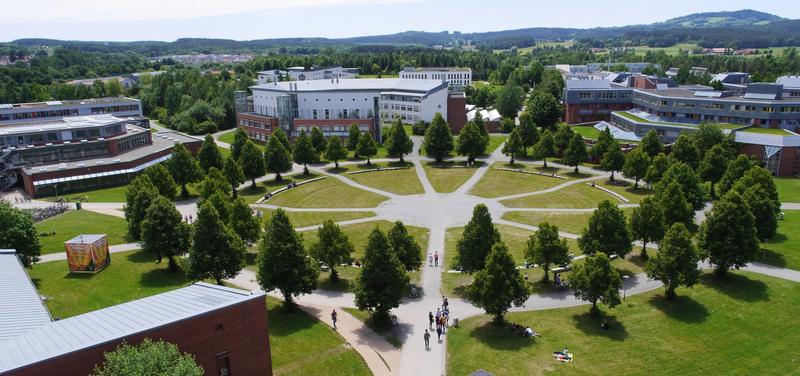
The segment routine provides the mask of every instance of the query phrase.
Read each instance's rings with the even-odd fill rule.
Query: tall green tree
[[[145,217],[147,209],[159,195],[157,189],[146,175],[140,175],[133,180],[126,188],[126,203],[123,209],[128,226],[128,238],[132,240],[139,240],[141,233],[141,223]]]
[[[202,177],[202,171],[199,167],[197,161],[192,155],[185,145],[178,143],[173,148],[172,156],[167,162],[167,167],[177,184],[181,185],[181,197],[185,198],[188,197],[188,191],[186,186],[191,183],[199,181]]]
[[[239,161],[231,156],[225,159],[223,170],[223,173],[231,187],[232,193],[232,197],[236,198],[238,195],[238,186],[242,184],[246,181],[244,173],[241,165]]]
[[[335,268],[341,264],[349,264],[351,261],[351,255],[354,251],[354,246],[340,227],[331,220],[326,220],[318,230],[318,241],[311,246],[310,253],[312,257],[328,266],[331,270],[330,279],[334,283],[338,281],[338,273]]]
[[[712,199],[716,197],[715,187],[715,183],[721,180],[727,168],[728,160],[724,149],[722,145],[714,145],[713,147],[707,150],[704,157],[700,163],[698,172],[703,179],[710,182],[710,192]]]
[[[672,148],[671,156],[678,161],[684,162],[685,163],[695,170],[699,167],[701,157],[700,152],[690,136],[684,133],[682,133],[675,141]]]
[[[646,197],[640,204],[640,205],[632,210],[629,220],[630,230],[631,228],[632,239],[637,239],[642,241],[642,249],[641,256],[647,259],[646,247],[648,242],[658,242],[664,237],[664,211],[654,197]]]
[[[284,297],[284,305],[288,308],[295,308],[294,297],[312,292],[316,286],[319,270],[308,256],[300,235],[296,233],[286,213],[282,209],[278,209],[273,212],[272,216],[266,224],[264,236],[259,249],[258,260],[258,271],[257,275],[260,286],[266,291],[276,289],[280,290]]]
[[[758,238],[764,240],[772,238],[776,233],[778,226],[778,216],[780,213],[781,203],[778,196],[777,188],[775,184],[771,173],[767,170],[759,166],[754,166],[744,174],[744,176],[735,183],[733,189],[739,193],[747,204],[756,220],[755,222]]]
[[[237,128],[234,132],[234,140],[230,147],[231,153],[231,157],[235,159],[240,159],[243,146],[249,141],[249,137],[248,137],[246,132],[240,128]]]
[[[402,123],[399,119],[396,119],[391,128],[390,135],[387,144],[387,151],[389,156],[399,157],[399,162],[404,163],[404,155],[411,153],[413,149],[413,142],[409,136],[406,133]]]
[[[692,240],[692,235],[682,223],[674,223],[666,233],[656,256],[648,260],[645,265],[648,278],[661,281],[666,289],[666,297],[671,300],[676,296],[675,291],[677,287],[682,286],[689,288],[697,283],[701,274],[698,264],[700,260],[699,254]]]
[[[467,289],[467,294],[471,301],[477,306],[484,309],[486,313],[492,315],[495,323],[502,323],[504,315],[512,305],[522,306],[530,295],[530,291],[516,267],[513,259],[504,243],[499,242],[494,244],[487,258],[485,268],[479,271],[475,276],[474,282]]]
[[[231,229],[226,223],[225,219],[221,218],[217,210],[210,201],[205,201],[199,208],[193,231],[193,244],[189,251],[187,276],[193,280],[214,279],[220,286],[223,280],[235,277],[245,265],[245,247],[243,242]]]
[[[308,176],[309,172],[307,164],[318,162],[319,156],[314,147],[310,138],[304,130],[301,130],[299,135],[295,142],[293,149],[293,158],[296,163],[303,165],[303,174]]]
[[[175,191],[177,187],[175,181],[167,168],[163,163],[160,163],[146,168],[143,173],[146,175],[155,186],[159,193],[163,196],[171,200],[175,198]]]
[[[554,137],[548,128],[542,134],[541,138],[537,144],[533,148],[533,159],[542,159],[544,168],[547,168],[547,158],[556,156],[556,151]]]
[[[212,135],[208,134],[205,137],[198,154],[199,165],[202,170],[207,172],[211,166],[221,170],[223,167],[223,159],[221,154],[217,147]]]
[[[699,246],[715,269],[715,273],[720,277],[724,277],[729,269],[738,269],[745,266],[755,258],[759,249],[754,216],[738,192],[731,190],[715,203],[701,227],[699,238]]]
[[[515,161],[515,157],[525,153],[525,147],[523,141],[521,137],[519,128],[515,128],[510,134],[503,146],[502,153],[510,157],[510,164],[514,165]]]
[[[252,210],[248,204],[242,198],[238,198],[233,200],[230,211],[231,212],[230,225],[231,228],[247,246],[256,243],[260,237],[261,233],[261,224],[259,218],[253,215]]]
[[[589,154],[583,137],[579,134],[575,133],[569,143],[564,153],[563,162],[569,166],[573,166],[576,174],[579,173],[579,166],[589,158]]]
[[[515,83],[509,80],[497,93],[497,97],[495,100],[495,107],[501,116],[513,119],[516,118],[519,111],[523,104],[524,96],[524,91]]]
[[[422,147],[427,155],[435,158],[437,163],[441,163],[444,157],[448,156],[452,152],[454,147],[452,134],[448,125],[440,113],[436,113],[433,120],[426,130]]]
[[[178,268],[175,257],[185,254],[190,246],[191,226],[183,221],[181,214],[170,200],[162,196],[155,198],[147,209],[144,219],[141,224],[141,244],[143,250],[155,254],[159,263],[165,255],[168,259],[168,268],[170,272],[176,272]]]
[[[626,223],[624,212],[610,201],[604,200],[598,206],[589,219],[588,227],[584,229],[581,235],[578,239],[578,244],[582,251],[587,254],[594,254],[598,252],[604,252],[607,254],[614,254],[621,258],[623,258],[632,251],[631,236]]]
[[[324,156],[326,160],[335,162],[335,168],[339,169],[338,161],[341,160],[346,159],[348,154],[347,151],[342,144],[340,139],[337,137],[332,137],[328,142],[325,152]]]
[[[525,257],[528,262],[538,264],[544,272],[543,281],[547,281],[551,265],[561,265],[568,264],[571,260],[569,253],[569,248],[566,239],[560,238],[558,227],[545,222],[538,224],[538,230],[532,235],[529,238],[525,252]]]
[[[563,123],[558,125],[554,136],[555,145],[558,150],[563,151],[568,147],[575,133],[572,128],[567,123]]]
[[[271,135],[270,139],[274,138],[278,141],[283,145],[285,149],[291,151],[292,149],[287,135],[285,131],[281,128],[276,128]]]
[[[677,182],[683,192],[686,199],[692,206],[692,209],[696,211],[703,209],[705,205],[706,193],[701,186],[697,175],[693,169],[685,163],[679,161],[671,163],[662,177],[661,181],[656,186],[656,196],[659,197],[665,193],[665,188],[669,186],[672,182]]]
[[[527,153],[527,148],[533,147],[539,140],[540,136],[539,131],[530,113],[527,111],[520,114],[519,119],[519,133],[522,140],[522,143]]]
[[[199,191],[201,200],[206,199],[217,193],[227,196],[229,186],[229,182],[222,172],[215,167],[212,167],[208,172],[199,185]]]
[[[605,171],[611,172],[610,180],[614,182],[615,171],[619,171],[623,169],[625,162],[625,157],[619,144],[615,139],[610,144],[607,150],[603,156],[601,162],[601,168]]]
[[[594,316],[598,313],[597,303],[601,302],[610,307],[620,304],[619,290],[623,284],[620,276],[616,269],[611,265],[609,257],[604,252],[597,252],[596,254],[588,256],[583,264],[576,265],[571,273],[571,279],[570,286],[573,290],[576,297],[582,300],[592,303],[591,312]]]
[[[664,174],[669,167],[670,163],[671,163],[669,158],[665,153],[660,153],[652,159],[651,164],[648,168],[645,178],[645,181],[652,186],[654,186],[660,182]]]
[[[369,311],[376,322],[388,322],[390,310],[399,306],[409,283],[409,279],[402,264],[396,255],[392,253],[389,241],[385,234],[376,227],[369,236],[363,259],[363,265],[359,274],[355,289],[355,304],[360,309]]]
[[[725,143],[726,141],[726,137],[722,131],[721,127],[717,124],[712,122],[703,122],[698,126],[696,131],[691,134],[691,137],[695,145],[700,152],[701,158],[705,151],[711,150],[715,146],[720,145],[725,151],[726,147]],[[726,150],[724,154],[728,154]]]
[[[725,172],[719,183],[718,189],[720,196],[725,194],[733,187],[736,182],[744,176],[746,172],[750,170],[756,163],[747,155],[741,154],[736,157],[733,161],[729,162]]]
[[[537,91],[529,98],[525,110],[530,112],[533,122],[543,129],[554,129],[556,124],[561,116],[562,112],[561,106],[553,95],[547,92]]]
[[[395,254],[403,265],[406,271],[413,271],[417,270],[422,266],[423,258],[421,247],[409,233],[402,221],[396,221],[393,226],[388,232],[387,235],[390,245],[391,252]]]
[[[37,231],[34,225],[33,220],[30,214],[22,210],[14,208],[6,201],[0,199],[0,242],[3,248],[14,249],[23,266],[30,267],[35,263],[39,261],[40,251],[40,245]]]
[[[483,137],[477,124],[469,121],[459,134],[457,150],[456,150],[458,154],[467,156],[468,164],[473,164],[476,158],[477,157],[484,154],[488,145],[488,140]]]
[[[455,264],[459,266],[463,272],[472,273],[476,272],[484,268],[486,259],[494,244],[501,240],[500,235],[493,223],[488,208],[483,204],[479,204],[474,207],[472,217],[465,227],[462,236],[457,242],[456,251]]]
[[[589,151],[591,156],[596,159],[602,159],[603,157],[610,147],[614,139],[610,132],[610,128],[607,127],[599,133],[597,140],[593,146]]]
[[[361,134],[357,148],[357,153],[358,155],[367,159],[367,165],[371,165],[371,161],[370,158],[377,155],[378,149],[377,145],[372,135],[368,131]]]
[[[689,203],[678,182],[673,181],[665,188],[661,194],[656,196],[656,200],[663,211],[664,224],[668,227],[675,223],[682,223],[688,228],[694,228],[694,211],[690,203]]]
[[[624,176],[630,179],[635,179],[635,187],[638,188],[638,182],[646,177],[647,171],[651,163],[649,156],[640,148],[636,148],[627,154],[624,159],[624,164],[622,170]]]
[[[659,137],[655,129],[650,129],[645,135],[642,139],[640,146],[644,153],[646,153],[650,158],[654,158],[658,155],[663,152],[663,146]]]
[[[319,155],[325,152],[327,145],[327,141],[325,137],[323,132],[317,127],[313,127],[310,133],[311,142],[318,155]]]
[[[354,152],[354,157],[358,158],[357,149],[358,144],[360,138],[361,132],[357,124],[353,123],[349,130],[349,135],[347,139],[347,149],[352,152]]]
[[[139,345],[130,345],[124,342],[113,351],[104,353],[104,360],[102,364],[95,366],[92,376],[145,375],[204,376],[204,370],[196,361],[191,353],[182,353],[176,345],[161,340],[153,341],[149,338],[145,338]]]
[[[287,148],[277,137],[271,137],[264,153],[264,166],[267,171],[275,174],[275,181],[281,181],[282,179],[281,173],[290,170],[292,167],[292,162],[291,149]],[[245,167],[245,173],[247,176],[247,170]]]

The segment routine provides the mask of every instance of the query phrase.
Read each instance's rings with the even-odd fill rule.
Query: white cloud
[[[150,21],[195,18],[255,12],[259,12],[290,9],[361,4],[391,4],[417,2],[426,0],[135,0],[30,0],[26,1],[14,1],[2,5],[3,13],[11,17],[0,17],[0,24],[44,22],[143,21]]]

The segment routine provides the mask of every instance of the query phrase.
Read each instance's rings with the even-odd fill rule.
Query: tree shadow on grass
[[[153,254],[141,250],[137,252],[133,252],[125,256],[125,258],[128,262],[135,263],[156,263],[156,256]],[[115,255],[111,254],[112,263],[113,264]],[[163,264],[167,262],[166,257],[164,258]]]
[[[319,322],[316,318],[296,307],[290,310],[285,307],[279,300],[277,304],[272,304],[272,301],[268,301],[269,335],[276,337],[286,337],[300,331],[308,330]],[[307,308],[313,310],[316,308]]]
[[[707,286],[734,299],[750,302],[761,301],[767,301],[770,299],[767,285],[761,281],[752,279],[744,275],[728,272],[724,278],[720,278],[712,273],[703,274],[702,283]]]
[[[495,350],[510,351],[516,351],[533,346],[537,346],[537,340],[526,337],[512,331],[508,323],[504,323],[498,327],[493,321],[489,321],[484,324],[471,330],[469,336]],[[518,324],[524,327],[530,325],[530,323],[519,322]]]
[[[186,278],[184,273],[180,270],[171,273],[167,268],[165,261],[163,266],[165,267],[151,270],[142,274],[140,278],[141,287],[156,287],[160,288],[169,287],[176,287],[188,284],[188,283],[192,282]]]
[[[687,323],[701,323],[705,321],[709,315],[709,313],[705,306],[688,296],[678,296],[671,300],[667,300],[665,296],[659,294],[651,297],[648,301],[650,305],[658,309],[670,318]]]
[[[354,287],[354,283],[350,280],[339,277],[338,281],[332,282],[330,278],[319,279],[317,286],[317,289],[321,290],[341,292],[348,292]]]
[[[588,311],[584,313],[573,315],[573,319],[577,328],[587,335],[604,337],[616,341],[624,341],[629,335],[623,323],[617,321],[616,316],[600,313],[596,316],[594,316]],[[603,322],[607,322],[609,325],[609,329],[604,329],[600,326]]]
[[[780,267],[786,267],[787,263],[786,260],[785,255],[762,247],[757,257],[757,261],[767,264]],[[776,234],[773,238],[769,243],[776,243],[785,241],[788,239],[782,234]]]

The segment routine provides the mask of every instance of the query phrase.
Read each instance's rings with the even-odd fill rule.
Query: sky
[[[673,0],[667,3],[659,1],[625,0],[604,1],[591,0],[549,1],[529,0],[226,0],[139,0],[133,1],[101,0],[2,0],[0,23],[0,42],[23,38],[49,38],[67,40],[131,41],[150,40],[169,41],[186,37],[220,38],[242,40],[290,37],[344,37],[388,34],[410,30],[478,32],[516,29],[530,27],[572,27],[583,28],[652,23],[697,12],[748,9],[753,9],[792,19],[800,19],[800,8],[796,0],[747,1],[743,0]]]

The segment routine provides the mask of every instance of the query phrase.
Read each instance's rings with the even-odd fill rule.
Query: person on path
[[[336,325],[337,321],[337,317],[338,315],[335,309],[333,309],[331,313],[331,318],[333,325],[334,329],[338,328],[337,327]]]
[[[430,338],[430,334],[426,328],[424,335],[424,337],[425,349],[428,350],[430,349],[429,342]]]
[[[429,328],[432,329],[433,329],[434,317],[432,312],[429,312]],[[427,330],[426,331],[427,333]]]
[[[443,297],[443,310],[447,311],[449,303],[447,298],[445,297]]]
[[[433,255],[429,255],[429,266],[433,266]]]
[[[437,325],[437,339],[439,343],[441,343],[442,327]]]
[[[438,266],[438,252],[437,250],[434,254],[434,263],[437,268]]]

